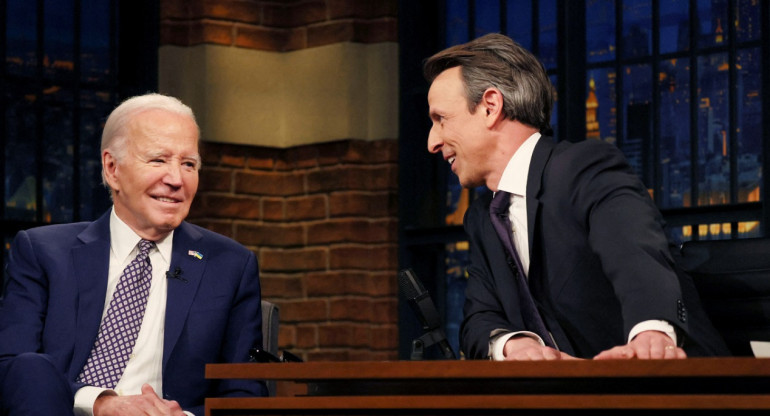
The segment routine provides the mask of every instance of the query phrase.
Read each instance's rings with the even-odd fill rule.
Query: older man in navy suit
[[[199,130],[191,110],[176,99],[155,93],[126,100],[109,115],[102,137],[103,177],[112,197],[114,207],[94,222],[47,226],[20,232],[12,245],[7,272],[9,279],[0,311],[0,411],[4,414],[90,414],[101,415],[124,414],[202,415],[204,397],[266,395],[264,384],[253,380],[209,381],[203,376],[206,363],[247,361],[249,348],[262,345],[259,271],[254,253],[234,241],[184,221],[197,189],[200,160],[198,148]]]
[[[476,199],[466,214],[464,225],[469,235],[471,261],[460,343],[467,357],[500,360],[550,360],[580,358],[617,359],[674,359],[694,355],[727,354],[726,348],[701,308],[691,281],[675,272],[659,213],[645,189],[616,147],[596,140],[556,143],[547,135],[553,97],[552,88],[544,68],[531,53],[503,35],[492,34],[438,53],[426,61],[424,72],[431,85],[428,98],[433,125],[428,138],[428,151],[441,154],[465,187],[487,186],[493,192]]]

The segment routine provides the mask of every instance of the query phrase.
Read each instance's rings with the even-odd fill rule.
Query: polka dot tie
[[[121,377],[134,347],[142,322],[146,306],[151,283],[152,267],[149,258],[149,251],[155,246],[154,241],[142,240],[138,244],[139,252],[136,258],[124,269],[109,305],[107,313],[101,323],[97,339],[92,349],[86,364],[78,377],[78,381],[94,386],[113,389]]]

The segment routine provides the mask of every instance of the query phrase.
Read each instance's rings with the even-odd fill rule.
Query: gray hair
[[[426,80],[431,83],[439,74],[448,69],[459,66],[462,74],[469,111],[474,112],[484,93],[488,88],[493,87],[501,91],[504,99],[503,112],[507,119],[516,120],[539,129],[543,132],[550,130],[550,121],[554,91],[543,65],[534,55],[508,37],[500,34],[489,34],[464,44],[451,47],[432,56],[426,60],[423,69]]]
[[[200,130],[192,110],[177,98],[156,93],[149,93],[144,95],[128,98],[111,112],[105,124],[102,134],[100,155],[108,148],[119,163],[125,156],[127,140],[127,128],[133,117],[146,111],[153,110],[162,110],[181,115],[190,117],[198,130],[198,137],[200,137]],[[109,188],[105,175],[103,166],[102,172],[103,184]]]

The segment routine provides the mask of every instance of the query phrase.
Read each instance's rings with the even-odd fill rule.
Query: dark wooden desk
[[[672,361],[597,361],[519,362],[460,361],[332,362],[258,364],[223,364],[207,365],[206,378],[253,378],[295,382],[307,384],[307,395],[292,397],[254,398],[214,398],[206,400],[206,415],[414,415],[603,414],[640,414],[664,411],[682,414],[770,414],[770,359],[738,358],[709,358]]]

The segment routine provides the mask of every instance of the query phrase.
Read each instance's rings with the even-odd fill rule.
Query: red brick
[[[297,325],[296,334],[296,348],[305,349],[309,349],[318,347],[318,325]]]
[[[371,333],[368,325],[344,323],[333,323],[319,326],[319,346],[323,348],[328,347],[364,347],[369,345]]]
[[[233,238],[233,226],[230,220],[225,220],[221,221],[211,220],[190,220],[190,222],[217,233],[228,237]]]
[[[191,45],[190,41],[191,31],[191,23],[187,22],[164,21],[161,22],[159,32],[159,39],[160,45],[189,46]]]
[[[285,216],[287,220],[307,220],[327,218],[328,216],[328,205],[326,196],[306,196],[308,197],[290,198],[286,200],[286,214]]]
[[[398,33],[397,20],[393,18],[382,18],[380,19],[365,21],[356,21],[354,24],[354,42],[370,44],[372,43],[391,42],[398,42]]]
[[[358,0],[327,0],[327,4],[328,14],[330,19],[347,18],[351,17],[356,18],[373,18],[385,16],[397,17],[397,1],[393,0],[364,1]]]
[[[192,10],[188,1],[184,0],[162,0],[160,3],[160,16],[161,20],[170,18],[177,19],[188,19],[192,17]]]
[[[279,221],[285,219],[285,200],[282,198],[262,198],[262,212],[263,214],[262,219],[266,221]]]
[[[387,192],[334,192],[329,195],[330,217],[349,216],[362,216],[372,218],[377,218],[387,216],[395,216],[397,213],[397,206],[398,202],[395,194]]]
[[[342,299],[330,300],[330,307],[329,318],[332,320],[341,320],[359,322],[367,322],[371,321],[372,313],[372,303],[370,299],[362,298],[346,298]]]
[[[327,268],[328,260],[328,254],[326,249],[289,249],[285,250],[267,249],[260,250],[261,269],[265,271],[277,271],[281,272],[323,270]]]
[[[307,27],[299,27],[299,28],[290,29],[285,49],[286,52],[300,50],[308,48],[307,37]]]
[[[278,341],[279,348],[283,348],[287,349],[292,348],[296,345],[296,336],[297,332],[295,326],[281,323],[279,326],[279,343]]]
[[[267,4],[263,6],[263,24],[267,26],[290,27],[296,27],[322,21],[326,19],[326,8],[323,0],[315,0],[311,1],[300,2],[294,5],[287,5]]]
[[[240,171],[235,173],[235,192],[240,193],[264,195],[275,195],[279,196],[294,195],[302,193],[304,189],[304,175],[291,172],[287,173],[282,173],[258,171]]]
[[[220,165],[224,166],[237,167],[244,167],[246,158],[244,156],[231,153],[222,153],[219,160]]]
[[[348,272],[332,271],[334,272],[309,273],[305,276],[304,281],[305,288],[308,296],[360,295],[379,296],[394,296],[396,292],[397,281],[395,272],[370,273],[368,272]]]
[[[304,244],[304,226],[293,224],[275,224],[267,223],[258,225],[248,224],[237,224],[235,228],[235,235],[237,240],[243,244],[258,246],[287,247],[296,247]]]
[[[383,270],[393,269],[397,268],[397,250],[394,245],[374,246],[352,246],[330,247],[330,269],[337,269]]]
[[[290,31],[283,29],[278,29],[244,25],[236,25],[237,32],[235,40],[235,45],[239,47],[257,50],[280,52],[285,51],[287,42],[290,38]]]
[[[196,45],[201,43],[205,43],[223,45],[233,45],[233,24],[228,22],[214,21],[204,19],[204,20],[193,22],[190,28],[190,45]]]
[[[317,145],[306,145],[287,149],[277,162],[277,169],[282,170],[292,170],[317,167],[319,151]]]
[[[280,318],[282,322],[297,322],[322,321],[328,319],[328,303],[324,300],[297,300],[295,301],[282,301],[279,303],[280,311]],[[298,337],[300,332],[298,328]]]
[[[343,351],[335,351],[327,349],[323,349],[322,351],[307,352],[307,361],[317,362],[318,361],[326,361],[339,362],[350,361],[349,356],[349,351],[341,350]]]
[[[334,21],[332,22],[326,22],[311,26],[307,28],[308,47],[316,47],[345,42],[350,42],[354,40],[355,34],[353,21]]]
[[[394,361],[398,359],[398,355],[396,351],[372,351],[367,349],[365,350],[360,350],[350,351],[348,358],[348,361]]]
[[[230,192],[232,191],[232,181],[233,171],[229,169],[205,167],[201,169],[199,176],[199,186],[198,188],[199,192],[211,191]]]
[[[381,327],[371,327],[371,348],[376,350],[393,349],[398,348],[398,328],[394,324]]]
[[[397,189],[397,168],[395,165],[363,166],[349,166],[339,166],[324,168],[318,171],[308,173],[307,178],[307,189],[309,193],[353,190],[374,190]]]
[[[387,299],[371,301],[371,323],[392,324],[396,322],[398,314],[398,301],[394,298],[389,298]]]
[[[291,277],[283,276],[279,277],[272,275],[268,275],[262,274],[260,277],[261,288],[263,297],[268,297],[272,299],[288,299],[300,297],[303,295],[302,279],[299,277]]]
[[[341,160],[348,163],[375,164],[380,163],[398,163],[398,151],[397,140],[393,139],[368,141],[360,140],[350,140],[345,148],[346,152],[342,155]]]
[[[308,238],[307,243],[311,245],[346,242],[374,243],[379,242],[397,242],[397,221],[393,219],[372,220],[364,220],[344,219],[312,224],[308,226]]]
[[[234,0],[217,0],[213,1],[204,1],[203,6],[203,12],[207,18],[228,20],[255,24],[259,24],[261,20],[260,15],[261,11],[259,5],[252,1]]]
[[[200,200],[201,208],[205,215],[209,217],[222,218],[245,219],[259,219],[260,213],[260,206],[258,198],[212,194],[202,194]]]

